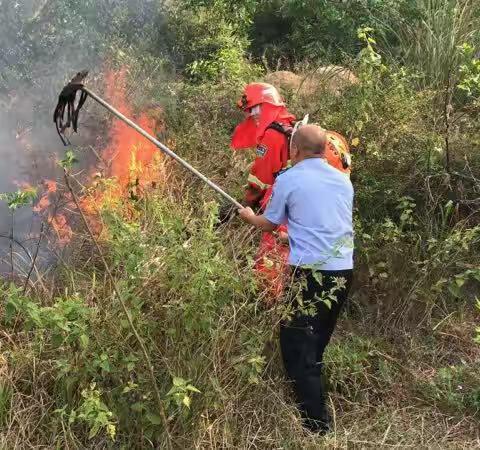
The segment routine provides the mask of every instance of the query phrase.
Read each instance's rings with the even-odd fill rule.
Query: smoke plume
[[[26,184],[41,188],[43,180],[60,179],[61,173],[55,161],[63,157],[65,150],[56,133],[52,117],[53,110],[62,87],[78,70],[87,69],[97,74],[103,66],[105,56],[114,46],[127,45],[140,39],[139,33],[147,29],[157,7],[154,1],[142,0],[87,0],[80,2],[65,0],[0,0],[0,192],[11,192]],[[39,220],[32,208],[24,207],[15,212],[15,236],[27,249],[31,248],[30,238],[38,234]],[[0,272],[5,273],[7,267],[1,262],[7,260],[10,243],[8,237],[11,231],[11,215],[4,201],[0,205]],[[95,145],[95,133],[86,132],[72,140],[77,145]],[[17,246],[16,251],[26,253]]]

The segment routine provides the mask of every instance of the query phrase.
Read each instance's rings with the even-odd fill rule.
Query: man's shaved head
[[[292,143],[296,148],[300,154],[307,156],[324,156],[327,138],[325,130],[316,125],[303,125],[293,134]]]

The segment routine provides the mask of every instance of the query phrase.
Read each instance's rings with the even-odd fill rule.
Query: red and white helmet
[[[276,88],[272,85],[260,82],[255,82],[247,85],[244,89],[242,97],[237,104],[239,108],[245,111],[263,103],[268,103],[277,106],[285,106],[283,99]]]

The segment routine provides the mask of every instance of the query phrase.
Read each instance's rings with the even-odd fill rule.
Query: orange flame
[[[115,119],[109,133],[110,143],[104,152],[105,160],[110,161],[109,176],[114,177],[118,180],[119,187],[124,190],[135,184],[145,187],[149,183],[163,177],[163,168],[155,163],[161,160],[160,150],[137,132],[122,121]],[[132,108],[126,100],[126,69],[115,72],[109,72],[106,77],[107,97],[121,113],[132,119],[142,128],[154,137],[155,120],[144,113],[135,118]]]
[[[39,200],[32,210],[42,214],[46,217],[46,222],[50,225],[56,234],[57,238],[57,244],[62,247],[69,243],[73,235],[72,229],[68,222],[66,215],[62,212],[55,210],[58,208],[52,207],[52,201],[57,193],[58,189],[57,181],[52,180],[44,180],[43,183],[44,190]]]
[[[56,232],[58,240],[58,244],[62,247],[66,245],[71,241],[73,234],[72,228],[70,226],[65,215],[58,212],[55,216],[48,218],[48,222],[52,227],[55,232]]]
[[[137,196],[150,186],[165,177],[165,168],[160,151],[146,139],[133,129],[120,120],[114,119],[109,132],[109,143],[102,153],[103,160],[107,162],[106,176],[116,179],[115,185],[101,186],[93,168],[91,172],[91,189],[79,199],[79,204],[93,232],[99,237],[104,230],[99,211],[105,204],[121,206],[125,204],[124,199],[133,193]],[[73,235],[70,211],[76,211],[69,193],[59,192],[57,183],[53,180],[44,180],[41,196],[33,209],[37,213],[42,214],[55,233],[57,238],[56,244],[63,247],[71,241]],[[126,99],[126,81],[127,69],[108,72],[105,79],[106,85],[106,97],[110,103],[150,134],[156,136],[154,132],[156,121],[145,112],[136,117],[131,106]]]
[[[81,199],[81,207],[88,219],[90,227],[98,235],[102,234],[103,228],[98,212],[105,205],[121,207],[126,205],[129,212],[128,203],[122,201],[129,196],[140,197],[149,185],[154,186],[158,180],[165,179],[165,168],[160,151],[151,143],[136,131],[120,120],[114,119],[109,132],[109,143],[102,153],[103,160],[107,163],[106,176],[116,180],[116,185],[102,186],[102,179],[97,178],[98,173],[92,176],[92,184],[95,188],[87,195]],[[155,119],[145,112],[135,117],[133,109],[126,97],[126,82],[127,70],[124,68],[120,70],[108,72],[105,78],[106,90],[106,97],[111,104],[123,114],[133,120],[146,131],[153,136],[156,123]],[[158,110],[154,111],[148,111],[158,114]]]
[[[40,198],[37,204],[32,210],[36,212],[40,212],[44,211],[51,205],[50,194],[55,194],[57,191],[57,185],[56,181],[52,180],[44,180],[43,185],[45,189]]]

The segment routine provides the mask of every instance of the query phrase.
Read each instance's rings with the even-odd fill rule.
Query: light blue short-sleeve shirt
[[[277,177],[271,198],[264,215],[269,221],[278,225],[287,223],[290,248],[289,264],[293,266],[315,266],[322,270],[345,270],[353,268],[353,227],[352,218],[354,190],[349,177],[331,166],[323,158],[310,158],[302,161]]]

